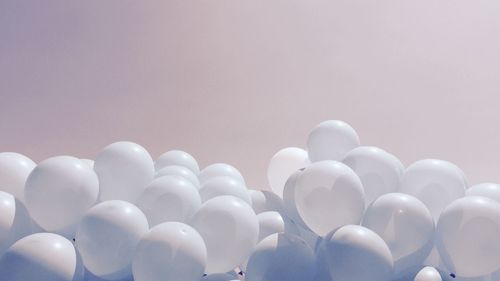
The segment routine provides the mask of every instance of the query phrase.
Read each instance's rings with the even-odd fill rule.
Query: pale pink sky
[[[279,149],[288,146],[304,146],[309,130],[321,120],[340,119],[348,122],[357,130],[363,144],[379,146],[397,155],[407,165],[418,159],[433,157],[455,162],[467,173],[470,183],[500,180],[500,1],[496,0],[274,0],[134,1],[130,0],[98,1],[42,1],[0,0],[0,151],[18,151],[38,161],[53,155],[65,154],[93,158],[104,145],[120,140],[132,140],[145,146],[155,159],[161,152],[176,148],[191,152],[203,166],[215,162],[228,162],[240,169],[251,187],[267,187],[266,172],[268,159]]]

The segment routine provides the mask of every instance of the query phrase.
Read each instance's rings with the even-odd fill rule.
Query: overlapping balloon
[[[279,281],[436,281],[449,280],[500,281],[500,184],[488,183],[468,186],[464,173],[455,164],[439,159],[423,159],[405,167],[397,157],[380,148],[361,145],[356,131],[344,121],[328,120],[317,125],[309,135],[306,149],[291,147],[280,150],[271,158],[267,171],[271,191],[248,189],[241,173],[233,166],[223,163],[215,163],[201,170],[195,158],[181,150],[170,150],[154,161],[145,148],[132,142],[117,142],[105,147],[94,160],[63,156],[52,157],[36,164],[26,156],[10,152],[0,153],[0,280],[19,281],[98,281],[108,280],[134,281]]]

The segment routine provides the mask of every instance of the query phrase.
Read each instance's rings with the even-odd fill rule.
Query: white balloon
[[[434,159],[420,160],[410,165],[405,171],[401,180],[400,192],[412,195],[416,197],[424,203],[428,208],[436,221],[444,208],[453,201],[465,195],[465,190],[467,186],[466,180],[463,172],[455,165],[446,161]]]
[[[32,226],[30,217],[24,205],[12,195],[6,192],[0,191],[0,256],[13,244],[19,239],[32,233]]]
[[[488,198],[479,196],[467,196],[467,197],[459,199],[450,204],[442,213],[437,224],[437,237],[436,242],[441,258],[450,271],[461,277],[479,277],[493,272],[500,269],[500,248],[498,245],[498,237],[500,237],[500,203]]]
[[[270,211],[268,212],[264,212],[257,215],[259,223],[259,236],[258,241],[260,241],[272,234],[277,233],[285,232],[285,222],[281,215],[278,212]]]
[[[304,150],[300,148],[294,147],[290,147],[279,150],[272,158],[269,163],[267,171],[267,175],[269,184],[274,193],[283,198],[283,191],[285,184],[287,180],[293,173],[299,169],[306,167],[310,162],[308,158],[308,153]]]
[[[136,281],[155,281],[159,280],[168,281],[198,281],[203,276],[206,262],[207,252],[203,239],[197,231],[188,225],[177,222],[166,222],[153,227],[150,231],[141,238],[134,257],[132,266],[134,279]]]
[[[347,154],[342,162],[350,167],[359,177],[363,185],[365,196],[365,205],[367,206],[377,198],[382,195],[387,193],[396,192],[399,186],[401,177],[404,171],[404,167],[400,160],[393,155],[377,147],[364,146],[362,147],[358,147],[347,153]]]
[[[284,188],[283,194],[283,198],[284,208],[287,215],[296,225],[308,230],[310,230],[303,220],[299,214],[297,210],[296,197],[296,186],[297,180],[299,176],[303,170],[298,170],[291,175],[287,181]]]
[[[359,137],[353,128],[348,124],[339,120],[328,120],[320,123],[310,132],[307,142],[307,149],[311,162],[316,162],[324,160],[332,160],[341,161],[349,151],[360,145]]]
[[[211,178],[221,176],[229,176],[234,178],[235,179],[240,181],[246,186],[244,179],[241,173],[234,167],[228,164],[222,163],[216,163],[208,166],[203,169],[198,176],[201,184],[202,184]]]
[[[205,202],[193,217],[191,224],[200,234],[204,239],[207,249],[207,262],[206,273],[215,273],[226,272],[235,268],[244,261],[249,256],[257,242],[259,231],[259,225],[257,217],[253,210],[245,201],[233,196],[227,195],[213,198]]]
[[[201,206],[201,199],[197,188],[188,180],[184,178],[176,176],[163,176],[153,180],[146,188],[137,202],[137,206],[144,212],[148,220],[150,227],[152,227],[163,222],[171,221],[184,222],[188,222],[193,215]]]
[[[184,178],[188,180],[195,186],[199,189],[200,187],[201,186],[197,176],[188,168],[181,166],[176,165],[172,165],[170,166],[163,167],[163,168],[156,172],[155,177],[156,178],[169,175],[174,176],[179,176]]]
[[[77,257],[74,246],[70,241],[59,235],[50,233],[38,233],[24,237],[11,246],[0,259],[1,280],[18,281],[39,281],[43,280],[58,281],[72,281],[78,272],[77,263]]]
[[[56,156],[43,161],[36,166],[27,179],[25,189],[25,194],[26,206],[35,222],[44,229],[48,231],[65,233],[68,228],[72,229],[68,235],[72,238],[77,224],[81,217],[88,209],[94,205],[98,197],[99,191],[99,183],[96,173],[86,164],[77,158],[69,156]]]
[[[294,235],[283,233],[277,233],[267,237],[258,244],[255,249],[249,260],[245,280],[248,281],[274,281],[278,280],[297,281],[306,281],[313,280],[316,273],[316,264],[314,252],[300,237]]]
[[[376,232],[386,243],[390,248],[394,261],[394,270],[396,275],[404,274],[409,269],[421,265],[432,249],[434,242],[434,222],[432,216],[427,208],[421,201],[414,197],[406,194],[398,193],[389,193],[377,198],[370,207],[366,210],[362,225]]]
[[[492,183],[481,183],[483,184],[479,184],[469,187],[466,191],[466,195],[469,196],[482,196],[487,197],[496,201],[500,203],[500,184]]]
[[[154,175],[154,166],[153,161],[149,153],[141,146],[135,143],[129,142],[116,142],[105,147],[98,155],[95,160],[94,168],[99,178],[100,186],[100,201],[110,200],[114,199],[128,201],[134,203],[141,194],[143,190],[151,181]]]
[[[440,274],[435,268],[427,266],[428,267],[425,267],[421,270],[418,273],[415,277],[413,281],[442,281],[441,275]]]
[[[202,281],[239,281],[239,279],[232,275],[227,273],[215,273],[203,277],[201,280]]]
[[[284,214],[285,210],[283,200],[278,196],[274,193],[266,190],[247,190],[251,198],[251,205],[256,214],[268,211],[275,211],[281,213],[279,214]]]
[[[94,160],[88,159],[80,159],[80,160],[88,165],[93,169],[94,167]]]
[[[172,150],[162,154],[155,163],[155,170],[158,171],[165,167],[173,165],[181,166],[185,167],[189,169],[196,175],[198,175],[200,171],[199,166],[195,158],[187,152],[179,150]]]
[[[10,152],[4,152],[0,154],[0,190],[11,194],[22,202],[24,202],[24,188],[26,180],[29,175],[36,165],[32,160],[22,154]]]
[[[365,207],[364,202],[364,193],[361,181],[357,175],[346,165],[340,162],[334,161],[320,161],[312,164],[299,174],[296,180],[295,197],[296,206],[298,213],[306,225],[319,236],[323,236],[335,229],[348,224],[356,224],[360,222]]]
[[[246,187],[242,182],[228,176],[221,176],[212,178],[204,182],[204,183],[199,191],[203,203],[208,200],[217,196],[226,195],[231,195],[239,198],[250,204],[252,203],[250,196]]]
[[[393,268],[393,259],[389,248],[381,237],[369,229],[358,225],[346,225],[337,230],[331,237],[327,237],[322,243],[324,254],[324,262],[329,266],[328,270],[333,281],[386,281],[391,279]]]
[[[131,264],[136,247],[142,235],[146,233],[149,229],[147,220],[144,214],[135,206],[129,202],[117,200],[111,200],[100,203],[89,210],[82,219],[76,234],[76,245],[82,257],[83,262],[86,268],[93,274],[99,277],[111,280],[117,280],[131,275]]]

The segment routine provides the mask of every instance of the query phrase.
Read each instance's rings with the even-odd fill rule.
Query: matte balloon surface
[[[483,184],[479,184],[469,187],[466,191],[466,195],[469,196],[482,196],[487,197],[496,201],[500,203],[500,184],[490,183],[481,183]]]
[[[247,189],[245,185],[240,181],[228,176],[221,176],[212,178],[204,182],[199,192],[203,203],[204,202],[217,196],[227,195],[231,195],[239,198],[243,200],[249,204],[251,204],[251,199]]]
[[[176,165],[185,167],[189,169],[196,175],[198,175],[200,171],[199,166],[195,158],[187,152],[179,150],[172,150],[162,154],[155,163],[155,170],[158,171],[167,166]]]
[[[418,272],[413,281],[442,281],[442,279],[439,272],[434,268],[432,267],[424,267],[423,269]]]
[[[26,180],[33,169],[35,168],[36,164],[32,160],[25,156],[21,154],[12,152],[2,152],[0,155],[0,190],[11,194],[18,199],[24,202],[24,188]]]
[[[247,190],[250,195],[252,204],[251,205],[256,214],[268,211],[275,211],[281,214],[285,212],[284,204],[282,199],[274,193],[266,190]]]
[[[183,166],[175,165],[171,165],[173,166],[168,166],[164,167],[158,171],[156,172],[155,177],[156,178],[168,175],[175,176],[180,176],[188,180],[195,186],[199,189],[200,187],[201,186],[197,176],[193,173],[190,169]]]
[[[211,178],[221,176],[228,176],[240,181],[246,186],[244,179],[241,173],[234,167],[228,164],[222,163],[216,163],[208,166],[203,169],[198,176],[199,176],[200,183],[202,184]]]
[[[281,197],[283,196],[283,190],[286,182],[291,175],[297,170],[306,167],[310,162],[308,158],[308,153],[304,150],[300,148],[294,147],[290,147],[279,150],[272,158],[269,163],[267,171],[267,176],[269,184],[274,193]]]
[[[0,257],[4,252],[4,251],[19,239],[32,233],[32,226],[31,219],[24,205],[12,195],[6,192],[0,191]]]

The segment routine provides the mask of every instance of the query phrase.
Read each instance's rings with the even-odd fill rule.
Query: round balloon
[[[466,191],[466,195],[469,196],[482,196],[487,197],[496,201],[500,203],[500,184],[492,183],[482,183],[469,187]]]
[[[296,199],[296,186],[297,180],[299,176],[303,170],[298,170],[290,176],[285,185],[283,195],[283,202],[285,211],[288,217],[296,224],[301,227],[305,229],[310,230],[303,220],[299,214],[297,210]]]
[[[114,199],[128,201],[134,203],[142,193],[144,188],[150,183],[154,175],[154,166],[153,161],[149,153],[141,146],[135,143],[129,142],[116,142],[105,147],[98,155],[94,164],[94,168],[99,178],[100,188],[100,201],[110,200]]]
[[[14,243],[21,238],[32,233],[32,226],[30,217],[24,205],[12,195],[6,192],[0,191],[0,256]]]
[[[201,199],[197,188],[188,180],[184,178],[176,176],[162,176],[152,181],[146,188],[137,202],[137,206],[143,211],[147,218],[150,226],[152,227],[163,222],[172,221],[183,222],[187,222],[201,206]]]
[[[247,259],[257,242],[259,231],[259,223],[256,215],[252,209],[245,201],[233,196],[227,195],[216,197],[206,201],[192,218],[191,224],[200,234],[203,238],[207,247],[207,262],[206,273],[215,273],[226,272],[235,268],[240,264]]]
[[[198,175],[200,171],[199,166],[195,158],[187,152],[179,150],[172,150],[162,154],[155,163],[155,170],[158,171],[165,167],[173,165],[185,167],[189,169],[196,175]]]
[[[370,207],[366,210],[362,225],[376,232],[386,243],[390,248],[394,261],[394,270],[396,275],[403,274],[409,269],[421,265],[431,251],[434,244],[434,222],[432,216],[426,206],[418,199],[410,195],[399,193],[389,193],[377,198]]]
[[[467,196],[467,197],[459,199],[450,204],[443,212],[440,217],[437,226],[437,237],[436,242],[441,258],[449,270],[458,276],[463,277],[478,277],[492,273],[500,268],[500,247],[497,246],[500,235],[500,203],[488,198],[480,196]]]
[[[200,183],[197,176],[188,168],[181,166],[176,165],[172,165],[170,166],[163,167],[163,168],[156,172],[155,177],[156,178],[168,175],[176,176],[180,176],[187,179],[188,180],[195,186],[199,189],[200,187]]]
[[[360,222],[365,208],[364,201],[364,193],[361,181],[357,175],[345,164],[335,161],[320,161],[312,164],[299,174],[295,184],[295,202],[298,213],[306,225],[319,236],[323,236],[335,229],[348,224],[356,224]]]
[[[22,202],[24,202],[24,188],[26,180],[33,169],[35,168],[36,164],[30,159],[22,154],[10,152],[2,152],[0,155],[0,190],[11,194]]]
[[[441,275],[440,274],[435,268],[427,266],[418,272],[413,281],[442,281]]]
[[[77,263],[77,257],[74,246],[70,241],[59,235],[50,233],[38,233],[24,237],[11,246],[0,259],[0,265],[1,279],[15,281],[19,280],[26,281],[38,281],[42,280],[59,281],[72,281],[78,272]]]
[[[256,214],[268,211],[275,211],[281,213],[279,214],[284,214],[284,207],[283,200],[278,196],[274,193],[266,190],[248,190],[251,200],[251,205]]]
[[[301,148],[293,147],[289,147],[281,150],[276,153],[272,158],[269,163],[267,173],[268,181],[270,186],[274,193],[275,193],[281,197],[283,196],[283,190],[286,182],[289,177],[297,170],[306,167],[310,163],[307,152]]]
[[[346,225],[337,230],[329,239],[322,241],[323,251],[325,251],[324,262],[329,266],[328,271],[330,273],[332,280],[339,281],[384,281],[391,280],[393,268],[393,261],[390,249],[381,237],[369,229],[358,225]]]
[[[93,169],[94,165],[94,160],[88,159],[79,159]]]
[[[310,132],[307,142],[307,147],[309,158],[312,162],[316,162],[324,160],[332,160],[341,161],[349,151],[360,145],[359,137],[353,128],[348,124],[339,120],[328,120],[320,123]]]
[[[405,171],[401,180],[399,192],[413,195],[423,202],[428,208],[436,221],[444,208],[453,201],[465,195],[465,190],[467,186],[466,180],[463,172],[455,165],[446,161],[434,159],[420,160],[410,165]]]
[[[131,275],[131,265],[134,253],[141,237],[149,230],[148,222],[144,214],[135,206],[129,202],[117,200],[110,200],[98,204],[93,207],[85,214],[80,223],[76,235],[76,245],[82,257],[83,262],[86,268],[93,274],[99,277],[110,280],[117,280]]]
[[[199,192],[203,203],[208,200],[217,196],[226,195],[231,195],[239,198],[243,200],[249,204],[251,204],[251,199],[247,189],[245,185],[240,181],[228,176],[221,176],[212,178],[204,182]]]
[[[199,281],[203,275],[206,262],[207,251],[203,239],[197,231],[188,225],[177,222],[166,222],[153,227],[150,231],[141,238],[134,257],[132,265],[134,281],[155,281],[159,280],[170,281]]]
[[[43,161],[39,163],[29,176],[26,182],[25,193],[26,206],[35,222],[44,229],[53,232],[60,231],[64,232],[67,228],[74,228],[84,213],[95,204],[99,193],[99,184],[97,176],[92,168],[77,158],[69,156],[56,156]]]
[[[316,264],[314,252],[300,237],[294,235],[283,233],[277,233],[267,237],[258,244],[255,249],[248,262],[247,270],[245,280],[248,281],[273,281],[277,280],[298,281],[305,281],[314,280],[316,272]]]
[[[365,205],[367,206],[377,198],[382,195],[387,193],[396,192],[399,186],[401,177],[404,171],[404,167],[400,160],[393,155],[379,148],[376,147],[362,146],[349,151],[342,162],[350,167],[359,177],[363,185],[365,196]]]
[[[215,273],[203,277],[201,280],[202,281],[239,281],[239,279],[233,275],[232,274],[224,273]]]
[[[228,164],[222,163],[216,163],[208,166],[203,169],[198,176],[199,176],[200,183],[202,184],[211,178],[221,176],[228,176],[240,181],[246,186],[244,179],[241,173],[234,167]]]
[[[285,223],[282,217],[279,213],[272,211],[264,212],[257,215],[259,223],[259,236],[258,241],[260,241],[266,237],[272,234],[277,233],[281,233],[285,231]]]

